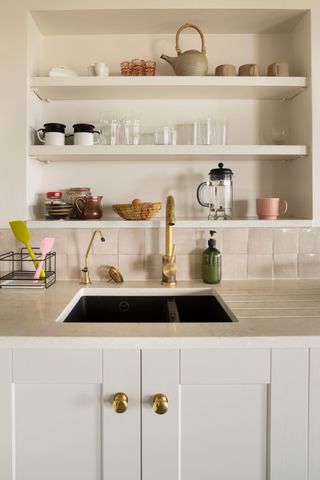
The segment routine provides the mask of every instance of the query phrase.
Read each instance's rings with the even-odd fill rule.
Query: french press
[[[209,210],[208,220],[228,219],[232,217],[233,189],[232,178],[233,174],[232,170],[224,167],[223,163],[219,163],[217,168],[212,169],[209,173],[210,181],[201,183],[197,189],[197,197],[199,204],[210,209]],[[208,203],[204,201],[202,195],[204,192],[205,187],[209,187],[206,197]]]

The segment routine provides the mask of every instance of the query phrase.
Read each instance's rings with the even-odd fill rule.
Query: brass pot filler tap
[[[165,248],[166,252],[162,259],[162,285],[168,286],[172,287],[176,285],[176,247],[172,240],[172,228],[175,224],[175,204],[173,196],[167,196],[166,209],[166,246]]]

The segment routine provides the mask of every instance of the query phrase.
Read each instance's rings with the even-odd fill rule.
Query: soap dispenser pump
[[[216,241],[214,237],[216,231],[210,230],[210,237],[208,241],[208,248],[202,252],[202,278],[205,283],[214,284],[221,282],[221,259],[222,261],[221,253],[216,247]]]

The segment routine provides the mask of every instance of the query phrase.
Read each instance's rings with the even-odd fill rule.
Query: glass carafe
[[[233,186],[232,179],[233,173],[231,169],[225,168],[223,164],[219,163],[218,168],[212,169],[209,173],[210,181],[201,183],[197,189],[197,198],[200,205],[209,208],[208,220],[228,219],[232,217],[233,191]],[[203,196],[206,190],[206,197],[207,201],[204,200]]]

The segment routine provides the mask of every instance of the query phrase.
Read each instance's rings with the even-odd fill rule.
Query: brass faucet
[[[81,269],[81,273],[80,284],[85,285],[87,285],[91,283],[88,267],[88,257],[96,234],[99,233],[101,238],[101,242],[105,242],[105,239],[101,231],[101,230],[96,229],[93,233],[90,241],[85,255],[84,262],[85,266]]]
[[[169,286],[176,286],[176,279],[175,246],[172,240],[172,228],[175,224],[175,204],[173,196],[168,196],[166,204],[166,239],[165,254],[162,258],[162,285]]]

